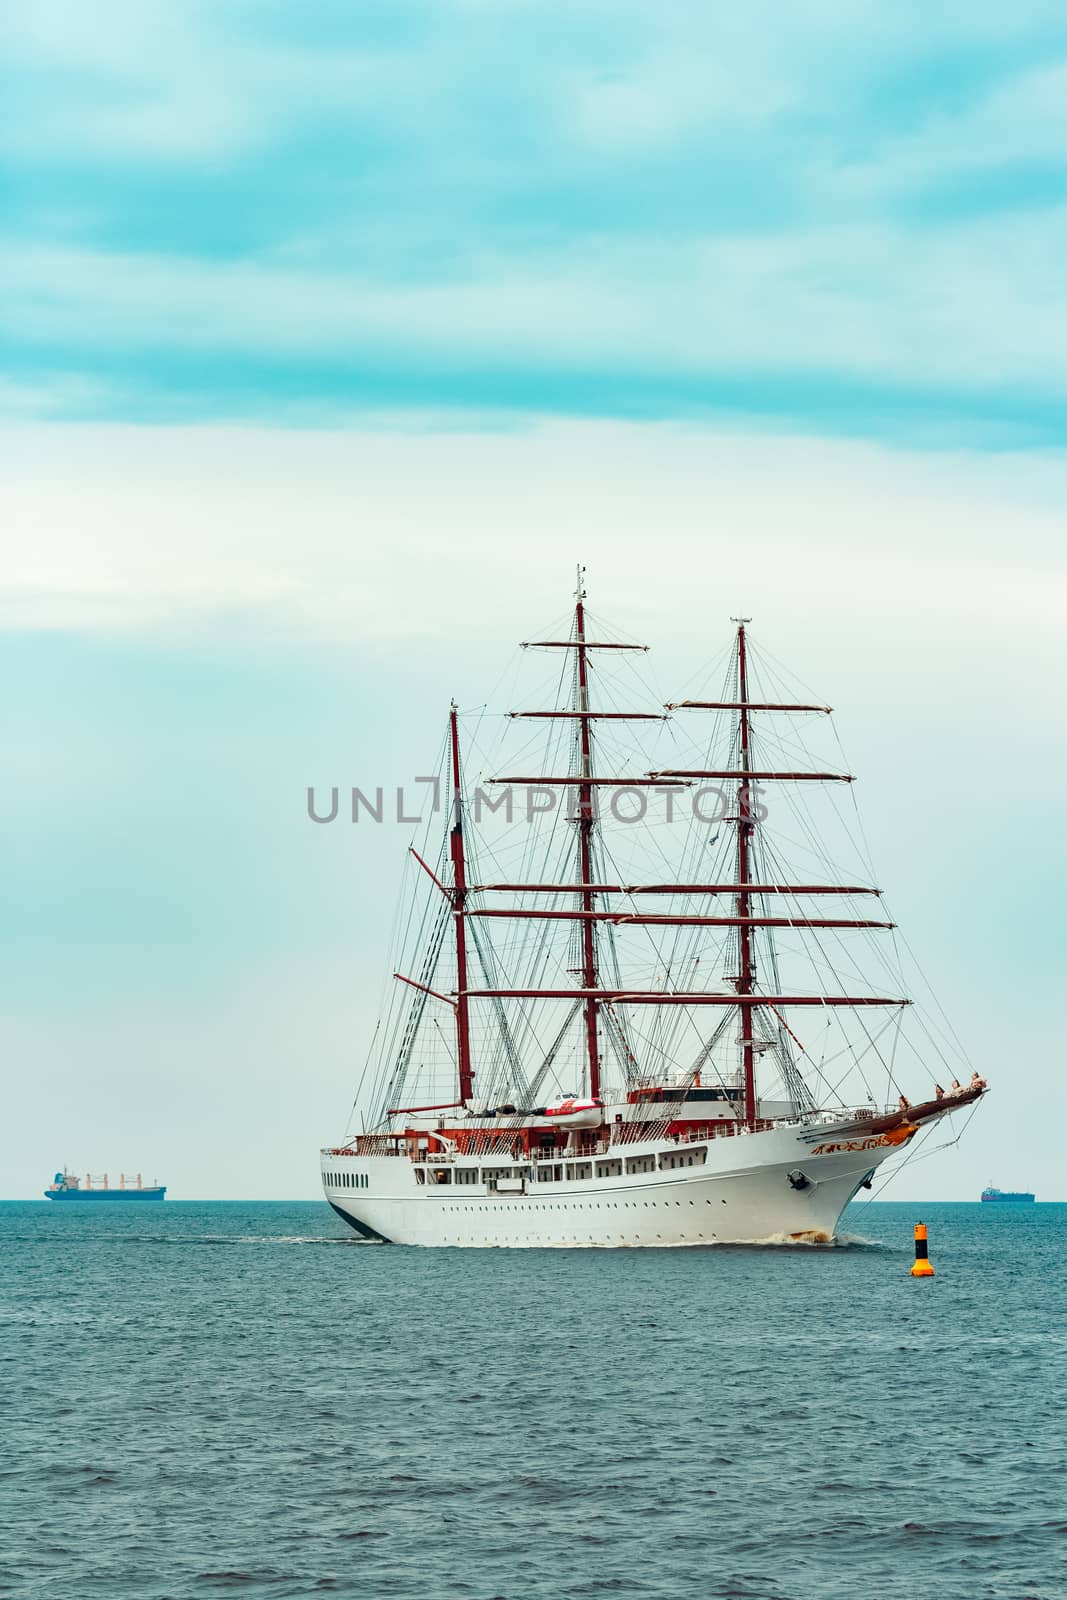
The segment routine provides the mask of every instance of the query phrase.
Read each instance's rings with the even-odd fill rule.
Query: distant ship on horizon
[[[94,1178],[92,1174],[86,1174],[84,1188],[79,1177],[65,1169],[55,1174],[52,1184],[44,1191],[45,1198],[52,1200],[85,1202],[108,1201],[162,1201],[166,1194],[166,1186],[144,1184],[140,1173],[133,1175],[120,1174],[119,1188],[110,1188],[107,1173]]]
[[[1031,1203],[1035,1202],[1035,1194],[1031,1192],[1015,1192],[1001,1191],[990,1183],[982,1192],[980,1198],[982,1202],[1016,1202]]]

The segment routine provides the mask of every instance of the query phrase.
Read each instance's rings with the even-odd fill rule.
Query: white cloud
[[[1067,207],[1014,219],[1010,255],[995,223],[968,221],[918,235],[887,225],[830,226],[787,237],[753,235],[666,242],[598,239],[538,254],[478,256],[453,280],[395,283],[329,270],[21,246],[9,240],[0,263],[0,281],[7,318],[22,335],[63,350],[155,353],[199,349],[332,362],[416,374],[443,361],[452,369],[598,371],[606,374],[714,376],[807,373],[889,383],[911,390],[1030,384],[1037,395],[1062,393],[1067,371],[1067,286],[1058,266],[1067,248]]]
[[[28,161],[28,217],[8,234],[0,261],[0,301],[30,369],[127,373],[129,406],[197,386],[167,365],[204,354],[216,358],[198,402],[224,412],[252,408],[234,356],[293,369],[277,381],[278,415],[297,386],[315,403],[323,370],[402,379],[402,403],[421,405],[420,373],[482,374],[478,403],[492,403],[497,379],[601,377],[607,412],[629,378],[699,385],[751,378],[759,411],[761,378],[811,379],[848,389],[893,391],[955,405],[977,396],[993,419],[1006,395],[1013,413],[1062,404],[1067,368],[1067,209],[1062,204],[966,219],[917,221],[917,202],[1011,162],[1055,163],[1066,133],[1054,8],[1035,4],[993,14],[809,0],[786,13],[766,0],[745,9],[594,5],[578,15],[513,4],[489,28],[478,5],[409,13],[410,31],[392,22],[377,40],[352,24],[332,43],[290,23],[278,34],[250,7],[123,5],[90,20],[86,10],[49,0],[8,20],[11,55],[26,80],[11,127],[16,158]],[[817,390],[796,389],[793,415],[818,415]],[[94,175],[47,183],[69,161]],[[125,209],[123,181],[138,166],[136,203]]]
[[[723,616],[758,594],[761,614],[790,618],[798,607],[855,619],[925,617],[929,627],[1000,633],[1024,613],[1044,629],[1067,624],[1067,580],[1063,555],[1067,465],[1060,457],[958,457],[672,427],[559,424],[515,434],[342,432],[53,426],[9,429],[0,436],[0,518],[8,532],[0,605],[0,623],[8,628],[157,629],[180,635],[212,618],[241,617],[249,627],[339,641],[449,637],[455,617],[471,606],[471,585],[505,595],[522,572],[523,616],[555,615],[578,553],[589,565],[599,609],[635,615],[661,634],[664,613],[699,633],[710,593]]]
[[[982,93],[963,106],[947,101],[932,104],[914,128],[903,130],[889,126],[870,135],[872,155],[837,168],[828,176],[839,198],[863,202],[866,209],[914,194],[922,197],[933,187],[935,216],[938,190],[943,194],[962,180],[993,176],[1008,169],[1028,167],[1047,172],[1062,169],[1067,145],[1067,62],[1054,60],[999,76]]]
[[[22,380],[0,377],[0,419],[35,419],[53,417],[70,417],[72,413],[96,412],[102,404],[115,401],[116,389],[105,382],[76,372]]]

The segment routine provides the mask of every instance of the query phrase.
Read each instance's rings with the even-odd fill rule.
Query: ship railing
[[[694,1134],[686,1136],[687,1142],[701,1142],[706,1138],[717,1138],[732,1137],[750,1132],[758,1132],[769,1131],[777,1125],[773,1119],[755,1118],[750,1131],[748,1123],[734,1120],[725,1120],[710,1124],[706,1134]]]
[[[324,1148],[320,1153],[333,1157],[354,1157],[362,1155],[375,1155],[398,1156],[407,1154],[395,1138],[385,1135],[366,1134],[358,1136],[343,1147]]]
[[[621,1122],[613,1125],[610,1142],[614,1147],[646,1142],[665,1137],[669,1127],[669,1120],[665,1119],[653,1122]]]
[[[333,1158],[372,1156],[408,1157],[416,1162],[437,1165],[450,1164],[458,1157],[501,1157],[508,1161],[569,1161],[601,1157],[620,1147],[666,1140],[682,1145],[705,1143],[710,1140],[744,1135],[749,1125],[729,1118],[702,1124],[697,1128],[670,1134],[670,1120],[662,1119],[652,1122],[620,1122],[603,1129],[594,1140],[586,1135],[579,1147],[523,1151],[513,1132],[473,1132],[464,1138],[464,1148],[442,1151],[410,1150],[399,1137],[381,1134],[361,1134],[344,1146],[324,1149],[322,1153]],[[861,1107],[821,1108],[815,1114],[800,1118],[756,1119],[752,1131],[760,1132],[781,1127],[873,1119],[880,1111],[868,1105]]]
[[[462,1149],[459,1153],[470,1155],[488,1155],[507,1154],[517,1145],[516,1133],[513,1129],[500,1132],[486,1130],[476,1130],[464,1135]]]
[[[746,1124],[729,1122],[717,1127],[713,1124],[701,1131],[671,1134],[658,1125],[648,1125],[639,1139],[635,1133],[621,1140],[602,1139],[579,1150],[553,1149],[523,1151],[515,1146],[490,1151],[452,1150],[445,1152],[420,1152],[414,1158],[418,1164],[436,1168],[470,1160],[482,1160],[486,1155],[502,1160],[502,1164],[522,1170],[533,1177],[539,1168],[562,1164],[566,1169],[619,1154],[622,1148],[642,1143],[665,1143],[678,1148],[705,1145],[711,1140],[745,1134],[748,1130]],[[753,1131],[766,1131],[784,1123],[760,1118]],[[795,1122],[788,1125],[800,1126]]]
[[[702,1124],[699,1128],[671,1134],[669,1120],[652,1123],[633,1123],[616,1125],[611,1142],[615,1147],[633,1144],[667,1140],[680,1144],[702,1144],[711,1139],[737,1136],[748,1131],[747,1123],[724,1119],[720,1121]],[[754,1122],[753,1131],[760,1132],[769,1130],[778,1124],[773,1120],[760,1118]]]
[[[831,1124],[843,1121],[869,1121],[878,1116],[888,1114],[899,1108],[888,1105],[881,1107],[868,1103],[862,1106],[821,1107],[799,1120],[809,1123]]]
[[[644,1143],[669,1141],[679,1145],[704,1144],[710,1139],[730,1137],[747,1132],[747,1124],[729,1120],[701,1125],[698,1129],[671,1134],[668,1119],[655,1122],[616,1124],[594,1141],[586,1141],[579,1148],[523,1149],[512,1136],[464,1140],[464,1148],[442,1152],[419,1151],[412,1159],[432,1165],[451,1164],[456,1158],[497,1156],[513,1163],[518,1161],[539,1162],[579,1161],[603,1157],[618,1149]],[[757,1119],[753,1131],[762,1132],[783,1124],[781,1120]]]

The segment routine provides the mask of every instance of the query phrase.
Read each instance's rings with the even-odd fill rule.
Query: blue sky
[[[899,1196],[970,1197],[989,1176],[1065,1198],[1060,1132],[1067,1113],[1050,995],[1062,970],[1064,721],[1056,690],[1067,678],[1067,277],[1067,17],[1054,5],[658,5],[453,0],[453,4],[37,3],[0,21],[3,205],[0,263],[0,672],[6,773],[0,807],[9,853],[0,926],[0,1052],[20,1070],[0,1135],[0,1194],[34,1194],[54,1167],[153,1167],[183,1195],[314,1195],[317,1147],[342,1129],[378,1007],[404,830],[313,829],[304,815],[306,785],[393,783],[428,769],[451,695],[472,712],[494,691],[519,639],[567,608],[577,558],[587,562],[593,608],[647,642],[664,699],[721,650],[734,613],[754,614],[756,635],[838,710],[876,863],[914,948],[999,1098],[957,1151],[931,1161]]]
[[[7,347],[5,405],[12,414],[147,420],[257,419],[313,425],[363,412],[430,411],[654,418],[741,416],[776,425],[940,444],[948,436],[998,445],[1060,442],[1064,421],[1067,206],[1067,20],[1060,7],[831,3],[745,6],[520,3],[200,4],[113,0],[102,9],[47,1],[5,12],[5,218],[0,284]]]

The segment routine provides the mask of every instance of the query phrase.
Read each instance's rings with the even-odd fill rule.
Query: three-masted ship
[[[620,664],[647,647],[589,630],[581,573],[570,626],[522,647],[558,664],[549,707],[462,719],[453,704],[425,838],[409,849],[410,888],[385,1015],[359,1098],[375,1100],[368,1128],[320,1154],[326,1200],[363,1237],[386,1242],[448,1246],[653,1246],[832,1240],[844,1209],[885,1160],[986,1090],[977,1074],[946,1089],[931,1080],[963,1070],[934,1015],[866,980],[852,940],[863,943],[880,979],[902,970],[875,942],[895,937],[875,886],[842,869],[821,840],[808,792],[851,794],[852,775],[815,766],[797,729],[831,710],[787,690],[776,667],[754,656],[744,619],[737,619],[715,696],[632,709]],[[485,748],[486,725],[523,739],[519,774],[489,770],[499,751]],[[912,1103],[901,1084],[922,1072],[931,1086]],[[925,1017],[919,1042],[906,1043],[904,1018]],[[852,844],[848,807],[833,807]],[[705,724],[689,743],[682,727]]]

